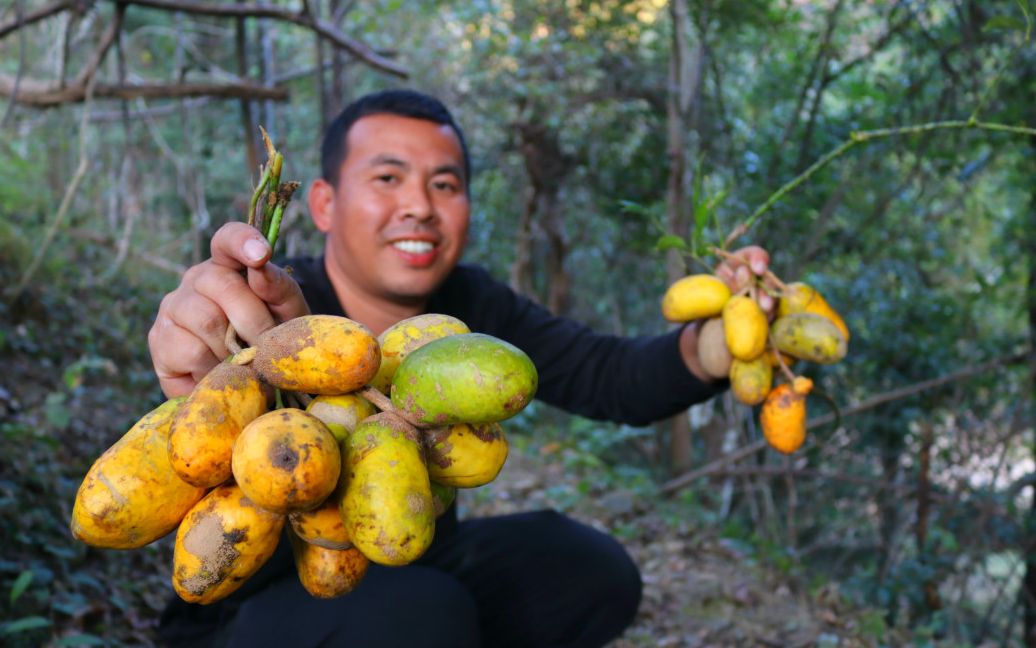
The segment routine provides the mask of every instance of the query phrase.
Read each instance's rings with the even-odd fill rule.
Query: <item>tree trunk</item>
[[[532,187],[528,187],[521,214],[519,219],[516,240],[516,250],[515,259],[510,269],[510,284],[513,290],[521,294],[528,296],[532,295],[532,224],[538,198],[536,190]]]
[[[258,181],[258,175],[259,161],[257,147],[257,140],[251,101],[245,97],[240,100],[241,117],[244,135],[247,171],[253,183]],[[235,46],[238,65],[238,74],[242,81],[248,78],[247,33],[245,18],[238,18],[235,22]],[[240,3],[245,0],[236,0]]]
[[[667,185],[667,228],[670,233],[685,237],[689,234],[688,211],[689,193],[693,180],[693,169],[688,161],[696,158],[698,147],[696,108],[700,100],[702,73],[705,53],[702,39],[696,39],[686,0],[674,0],[670,4],[670,14],[673,25],[673,39],[669,70],[669,93],[667,105],[668,154],[670,166]],[[689,468],[693,462],[692,431],[688,415],[681,412],[670,421],[669,466],[671,473],[678,474]],[[670,284],[685,275],[687,270],[683,257],[676,249],[667,252],[667,277]]]
[[[1028,216],[1029,225],[1021,229],[1025,232],[1024,248],[1028,262],[1028,271],[1026,293],[1026,305],[1028,320],[1029,349],[1036,348],[1036,190],[1030,195],[1030,206]],[[1024,608],[1024,644],[1031,647],[1036,645],[1036,552],[1030,550],[1025,552],[1026,558],[1026,570],[1020,594]],[[1036,419],[1036,363],[1030,363],[1029,369],[1028,404],[1028,412],[1030,420]],[[1030,548],[1034,545],[1033,531],[1036,527],[1036,491],[1034,491],[1027,527],[1030,531],[1025,546]],[[1036,166],[1030,162],[1028,170],[1030,177],[1036,177]],[[1024,78],[1031,81],[1033,74],[1031,63]],[[1032,152],[1036,153],[1036,140],[1030,140]],[[1036,431],[1034,431],[1034,441],[1036,441]],[[1036,118],[1033,114],[1030,119]]]
[[[320,125],[322,130],[326,127],[331,118],[331,110],[325,79],[324,63],[325,59],[325,48],[323,38],[318,34],[314,34],[315,58],[317,89],[321,119]],[[320,14],[320,4],[319,0],[310,0],[310,9],[317,18]]]

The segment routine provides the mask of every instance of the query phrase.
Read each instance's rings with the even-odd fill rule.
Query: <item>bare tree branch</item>
[[[243,4],[208,4],[201,2],[174,0],[118,0],[134,5],[169,11],[228,18],[254,17],[259,18],[270,18],[295,24],[311,29],[327,40],[374,68],[401,78],[408,78],[409,74],[406,68],[381,56],[370,47],[344,34],[333,24],[310,15],[304,11],[294,11],[265,3]]]
[[[1016,364],[1032,360],[1035,354],[1031,349],[1023,352],[1000,357],[935,378],[888,391],[841,410],[839,414],[842,418],[875,408],[881,405],[950,383],[969,378],[1004,365]],[[727,466],[768,447],[766,440],[759,440],[723,456],[696,469],[683,474],[663,484],[660,489],[662,495],[671,495],[681,490],[700,478],[722,472]],[[839,417],[835,414],[828,414],[810,420],[807,424],[807,430],[833,422]]]
[[[185,272],[187,267],[156,255],[150,250],[146,252],[129,247],[128,251],[130,256],[143,263],[178,276]],[[96,231],[79,228],[74,228],[69,231],[69,236],[78,240],[83,240],[114,247],[119,244],[111,237]]]
[[[286,100],[289,92],[283,88],[270,88],[249,83],[221,83],[199,82],[195,83],[151,84],[97,84],[94,90],[94,98],[134,99],[139,98],[155,99],[172,98],[215,97],[236,99],[240,98]],[[46,82],[26,78],[17,98],[18,103],[43,107],[49,107],[84,101],[85,88],[79,85],[60,88],[56,82]],[[0,74],[0,95],[11,96],[13,83],[12,76]]]
[[[77,0],[59,0],[22,16],[16,17],[15,21],[0,25],[0,40],[14,31],[19,30],[24,27],[40,21],[68,9],[76,7],[79,3]]]

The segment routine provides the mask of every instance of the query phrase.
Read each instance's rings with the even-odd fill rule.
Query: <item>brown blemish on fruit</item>
[[[202,596],[210,589],[219,584],[241,555],[234,545],[246,537],[245,530],[233,529],[228,532],[224,532],[221,517],[208,511],[199,515],[184,537],[183,546],[186,551],[196,556],[202,564],[193,576],[182,580],[182,585],[185,590],[196,596]]]
[[[281,440],[270,444],[268,454],[269,459],[273,467],[289,472],[293,471],[299,463],[299,455],[297,451],[289,445]]]

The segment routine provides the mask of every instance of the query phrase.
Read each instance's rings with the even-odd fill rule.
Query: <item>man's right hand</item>
[[[148,343],[154,367],[164,393],[169,397],[189,394],[195,385],[213,367],[230,354],[224,343],[228,322],[234,326],[239,338],[252,345],[259,334],[279,323],[308,313],[309,309],[298,285],[286,271],[268,262],[272,250],[259,231],[245,223],[233,222],[222,226],[211,239],[211,259],[186,270],[179,286],[162,300],[156,319],[148,335]]]

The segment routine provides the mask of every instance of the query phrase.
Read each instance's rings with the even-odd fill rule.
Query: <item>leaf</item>
[[[1013,30],[1024,31],[1026,27],[1025,23],[1017,18],[1012,16],[1002,15],[991,17],[982,27],[982,31],[985,32],[996,30]]]
[[[659,238],[656,243],[656,247],[658,250],[663,252],[671,249],[675,249],[683,251],[687,251],[687,242],[681,237],[670,233]]]
[[[105,644],[103,639],[94,635],[88,634],[77,634],[63,637],[52,643],[51,646],[100,646]]]
[[[6,623],[0,626],[0,636],[4,636],[21,632],[47,627],[51,626],[51,620],[40,616],[30,616]]]
[[[10,595],[10,603],[12,607],[32,582],[34,577],[32,570],[23,570],[15,580],[11,588]]]
[[[61,392],[53,392],[48,394],[45,400],[44,409],[45,416],[49,424],[54,428],[63,429],[71,422],[71,412],[66,403],[67,395]]]

